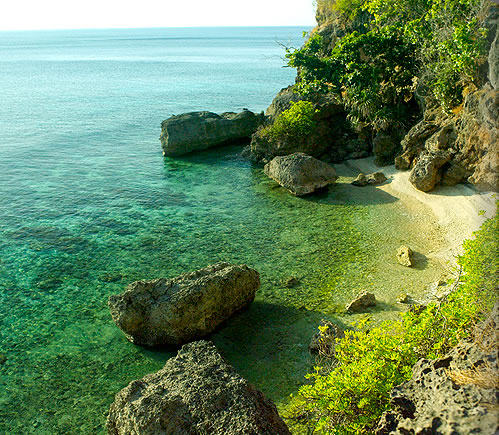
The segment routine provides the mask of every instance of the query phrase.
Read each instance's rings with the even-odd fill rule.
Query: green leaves
[[[314,115],[318,112],[314,107],[313,103],[306,101],[300,101],[296,102],[292,102],[290,108],[282,112],[277,118],[273,124],[265,128],[262,134],[273,141],[285,141],[307,136],[312,132],[315,126],[315,122]]]
[[[389,408],[389,397],[391,388],[411,378],[413,366],[419,358],[436,358],[444,355],[463,338],[469,337],[476,323],[481,320],[492,307],[496,298],[499,256],[497,250],[498,222],[497,217],[486,222],[476,234],[475,239],[464,242],[464,255],[458,260],[463,269],[465,280],[446,301],[432,303],[422,310],[404,313],[398,320],[385,322],[372,326],[366,318],[356,325],[357,331],[346,331],[344,339],[336,339],[335,355],[339,362],[330,372],[325,374],[322,368],[317,367],[314,373],[307,377],[314,382],[301,388],[297,396],[292,399],[286,417],[289,423],[306,427],[308,432],[339,434],[372,433],[382,413]]]

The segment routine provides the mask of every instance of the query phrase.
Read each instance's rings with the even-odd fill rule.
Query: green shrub
[[[498,279],[497,217],[486,222],[476,234],[475,239],[464,242],[464,255],[458,259],[464,274],[462,283],[445,301],[432,303],[420,312],[415,311],[402,314],[399,320],[386,322],[372,327],[365,321],[358,325],[358,331],[347,331],[344,338],[336,341],[336,357],[339,363],[328,374],[318,367],[315,373],[308,376],[312,383],[301,388],[297,396],[292,399],[286,417],[289,423],[322,433],[342,434],[363,433],[372,433],[382,413],[389,408],[389,394],[391,389],[411,377],[412,367],[419,358],[436,358],[444,355],[463,338],[469,337],[474,326],[492,307],[496,299]]]
[[[317,34],[313,35],[302,49],[288,54],[289,64],[300,69],[301,81],[298,86],[301,93],[306,94],[318,92],[332,92],[349,110],[349,117],[354,124],[366,124],[377,130],[384,130],[404,122],[410,112],[407,103],[412,97],[416,65],[414,55],[414,47],[410,42],[406,41],[397,29],[391,28],[382,32],[375,30],[363,34],[355,31],[341,38],[328,57],[321,58],[316,55],[323,47],[322,37]]]
[[[427,99],[427,103],[434,101],[447,110],[459,104],[463,98],[463,90],[477,79],[479,62],[484,52],[485,31],[481,26],[482,9],[488,0],[344,0],[328,1],[318,1],[318,11],[323,15],[336,14],[352,22],[344,28],[364,29],[360,33],[348,32],[329,53],[318,35],[314,35],[301,49],[287,52],[289,65],[298,68],[302,91],[336,92],[351,112],[352,119],[366,123],[376,129],[383,129],[389,124],[403,122],[409,99],[416,92]],[[359,56],[360,46],[364,50],[371,45],[376,48],[371,51],[372,56]]]
[[[315,118],[317,111],[312,103],[308,101],[299,101],[297,102],[292,102],[290,108],[282,112],[276,119],[274,123],[264,128],[261,135],[272,141],[286,141],[302,139],[312,133],[316,125]]]

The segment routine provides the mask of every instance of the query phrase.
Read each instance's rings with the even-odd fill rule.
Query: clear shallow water
[[[131,281],[180,274],[220,260],[247,264],[261,271],[262,287],[252,308],[230,321],[211,338],[238,371],[280,404],[298,387],[311,364],[306,346],[320,318],[329,316],[353,294],[375,284],[369,281],[385,259],[408,236],[402,221],[409,218],[393,197],[341,184],[314,198],[298,199],[286,193],[239,156],[238,148],[219,149],[176,160],[163,158],[158,138],[160,121],[175,113],[204,109],[216,111],[264,110],[278,90],[294,81],[294,71],[282,68],[283,49],[277,42],[298,46],[303,28],[250,28],[246,29],[168,29],[0,33],[0,297],[0,351],[7,359],[0,367],[0,433],[102,433],[107,410],[115,393],[130,381],[160,368],[174,352],[148,350],[129,344],[111,320],[106,304],[108,295],[119,292]],[[290,275],[300,278],[300,286],[287,290],[280,283]],[[393,291],[384,308],[392,309]]]

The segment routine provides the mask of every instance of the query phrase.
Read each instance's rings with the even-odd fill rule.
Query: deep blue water
[[[218,149],[179,159],[163,158],[159,141],[160,122],[171,115],[193,110],[238,111],[244,108],[263,111],[282,87],[294,82],[295,71],[283,67],[284,45],[298,47],[302,42],[302,28],[181,28],[168,29],[2,32],[0,40],[0,354],[0,407],[0,433],[102,433],[107,410],[116,392],[132,380],[160,368],[174,352],[146,350],[128,343],[110,318],[106,298],[134,280],[174,276],[220,260],[245,263],[260,270],[263,285],[253,305],[211,337],[228,360],[253,383],[280,404],[298,387],[311,363],[306,346],[318,321],[357,290],[354,283],[365,284],[361,275],[373,273],[376,248],[367,251],[361,247],[374,241],[373,233],[386,237],[379,228],[369,232],[369,218],[376,215],[379,203],[393,204],[394,198],[373,199],[369,192],[355,199],[341,185],[313,199],[298,199],[283,191],[239,155],[239,148]],[[300,278],[300,286],[288,290],[280,283],[291,275]],[[390,217],[379,218],[384,229]]]

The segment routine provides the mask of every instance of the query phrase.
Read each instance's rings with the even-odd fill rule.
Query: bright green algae
[[[166,159],[160,175],[151,176],[151,186],[145,191],[138,186],[102,187],[100,200],[81,201],[79,213],[62,215],[47,209],[19,223],[15,230],[2,231],[0,238],[0,302],[2,309],[0,336],[1,349],[8,359],[0,368],[0,433],[94,433],[103,431],[106,413],[115,393],[132,380],[159,369],[174,352],[148,350],[130,344],[111,320],[106,303],[110,294],[121,292],[126,284],[135,280],[174,276],[219,261],[245,263],[261,272],[262,286],[251,308],[229,321],[211,337],[221,351],[241,374],[280,404],[302,383],[311,363],[306,347],[320,318],[336,316],[334,312],[358,291],[373,288],[382,302],[380,309],[396,310],[395,295],[406,289],[406,280],[428,279],[426,270],[409,270],[393,264],[393,253],[400,242],[417,243],[417,237],[408,233],[409,217],[405,209],[391,196],[373,188],[358,189],[344,183],[331,187],[329,192],[306,198],[296,198],[265,177],[262,171],[240,158],[238,149],[228,147],[177,160]],[[375,278],[386,265],[398,272],[399,287],[384,288]],[[299,278],[301,283],[295,288],[283,288],[282,281],[291,276]]]

